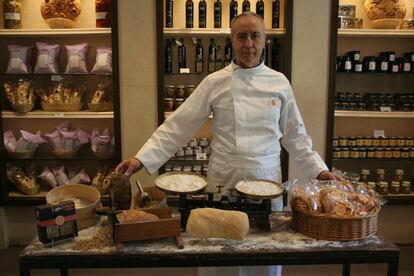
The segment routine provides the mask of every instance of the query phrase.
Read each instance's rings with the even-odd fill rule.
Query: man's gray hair
[[[235,23],[239,18],[249,16],[253,16],[257,18],[259,22],[263,25],[263,28],[265,28],[265,24],[263,18],[259,15],[256,13],[250,11],[246,11],[238,15],[231,20],[231,25],[230,23],[231,31],[232,33],[233,31],[233,27]]]

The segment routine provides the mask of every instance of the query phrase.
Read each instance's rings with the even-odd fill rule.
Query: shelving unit
[[[405,111],[393,110],[389,112],[354,110],[334,110],[335,95],[339,92],[358,93],[362,95],[369,93],[389,93],[393,95],[400,93],[414,93],[414,70],[408,73],[379,73],[357,72],[337,72],[336,67],[336,58],[345,54],[349,51],[359,50],[361,55],[361,62],[364,56],[378,56],[380,52],[395,51],[398,58],[405,53],[414,51],[414,30],[388,29],[371,29],[369,19],[365,16],[364,1],[355,0],[347,1],[340,0],[333,3],[332,9],[330,85],[327,144],[326,149],[328,166],[343,170],[358,173],[363,169],[371,170],[371,176],[375,176],[375,169],[381,168],[385,169],[387,181],[391,184],[391,179],[396,169],[403,169],[405,174],[404,180],[414,181],[414,159],[410,158],[343,158],[337,159],[333,158],[333,147],[332,142],[334,136],[374,136],[374,130],[384,131],[385,136],[395,136],[414,137],[414,131],[412,125],[414,111]],[[336,29],[338,16],[338,4],[351,4],[356,6],[356,17],[363,19],[365,29]],[[385,196],[390,204],[414,204],[414,193]],[[405,0],[407,7],[407,18],[412,17],[413,3]]]
[[[1,175],[0,186],[0,205],[37,205],[45,203],[45,196],[49,189],[43,182],[39,191],[36,195],[21,194],[6,177],[6,164],[10,163],[25,169],[33,165],[39,174],[45,166],[52,168],[62,166],[78,166],[84,170],[92,180],[96,172],[104,166],[112,167],[121,161],[121,154],[119,80],[117,5],[117,1],[113,0],[111,10],[111,28],[95,28],[95,0],[82,0],[82,12],[77,21],[74,28],[62,29],[51,29],[43,19],[40,13],[40,0],[22,0],[22,29],[0,29],[0,94],[1,98],[0,115],[0,131],[12,130],[16,138],[20,137],[19,130],[25,130],[33,133],[40,130],[42,135],[52,132],[61,123],[68,120],[70,124],[70,130],[82,129],[89,135],[94,128],[101,130],[108,128],[115,140],[114,153],[112,157],[95,156],[89,143],[82,146],[73,158],[64,158],[54,155],[49,144],[41,144],[32,158],[24,159],[19,159],[7,152],[2,139],[1,145],[0,168]],[[70,45],[86,42],[89,46],[85,60],[88,72],[90,72],[95,62],[95,47],[112,47],[112,74],[108,75],[90,73],[82,74],[65,74],[66,61],[66,53],[62,48],[57,59],[59,74],[6,74],[8,59],[7,45],[13,44],[22,45],[33,45],[37,42],[44,42],[50,44]],[[46,89],[51,89],[59,80],[67,81],[74,84],[84,84],[86,89],[82,98],[83,108],[79,111],[43,111],[38,98],[32,111],[25,113],[19,113],[14,111],[6,99],[4,93],[3,83],[19,79],[26,79],[35,81],[37,85]],[[100,81],[110,81],[113,94],[113,110],[101,112],[91,112],[88,108],[88,104]],[[34,69],[36,52],[34,49],[30,63]],[[0,16],[0,22],[4,22],[1,14]]]

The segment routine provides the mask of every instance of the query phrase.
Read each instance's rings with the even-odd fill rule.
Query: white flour
[[[242,180],[236,184],[235,188],[239,191],[246,194],[261,196],[269,196],[278,194],[282,192],[282,189],[278,186],[277,185],[267,181],[257,180]]]
[[[177,192],[191,192],[199,190],[205,187],[207,183],[206,183],[205,179],[201,177],[196,175],[186,174],[174,174],[170,175],[166,175],[156,180],[156,185],[163,189],[170,191]]]

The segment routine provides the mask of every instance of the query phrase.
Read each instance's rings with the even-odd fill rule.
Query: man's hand
[[[137,159],[136,158],[132,158],[130,159],[124,160],[115,168],[115,172],[117,175],[124,174],[128,177],[142,169],[143,167],[142,163]]]
[[[342,181],[343,179],[339,176],[329,171],[325,170],[326,171],[322,171],[317,177],[318,180],[333,180]]]

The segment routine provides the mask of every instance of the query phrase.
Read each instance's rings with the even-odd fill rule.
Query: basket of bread
[[[367,238],[375,234],[377,230],[377,220],[380,207],[379,200],[373,192],[362,185],[356,186],[346,181],[336,181],[322,182],[314,181],[309,183],[303,184],[294,183],[289,192],[289,198],[292,210],[292,225],[295,230],[303,234],[319,239],[339,241],[359,240]]]

